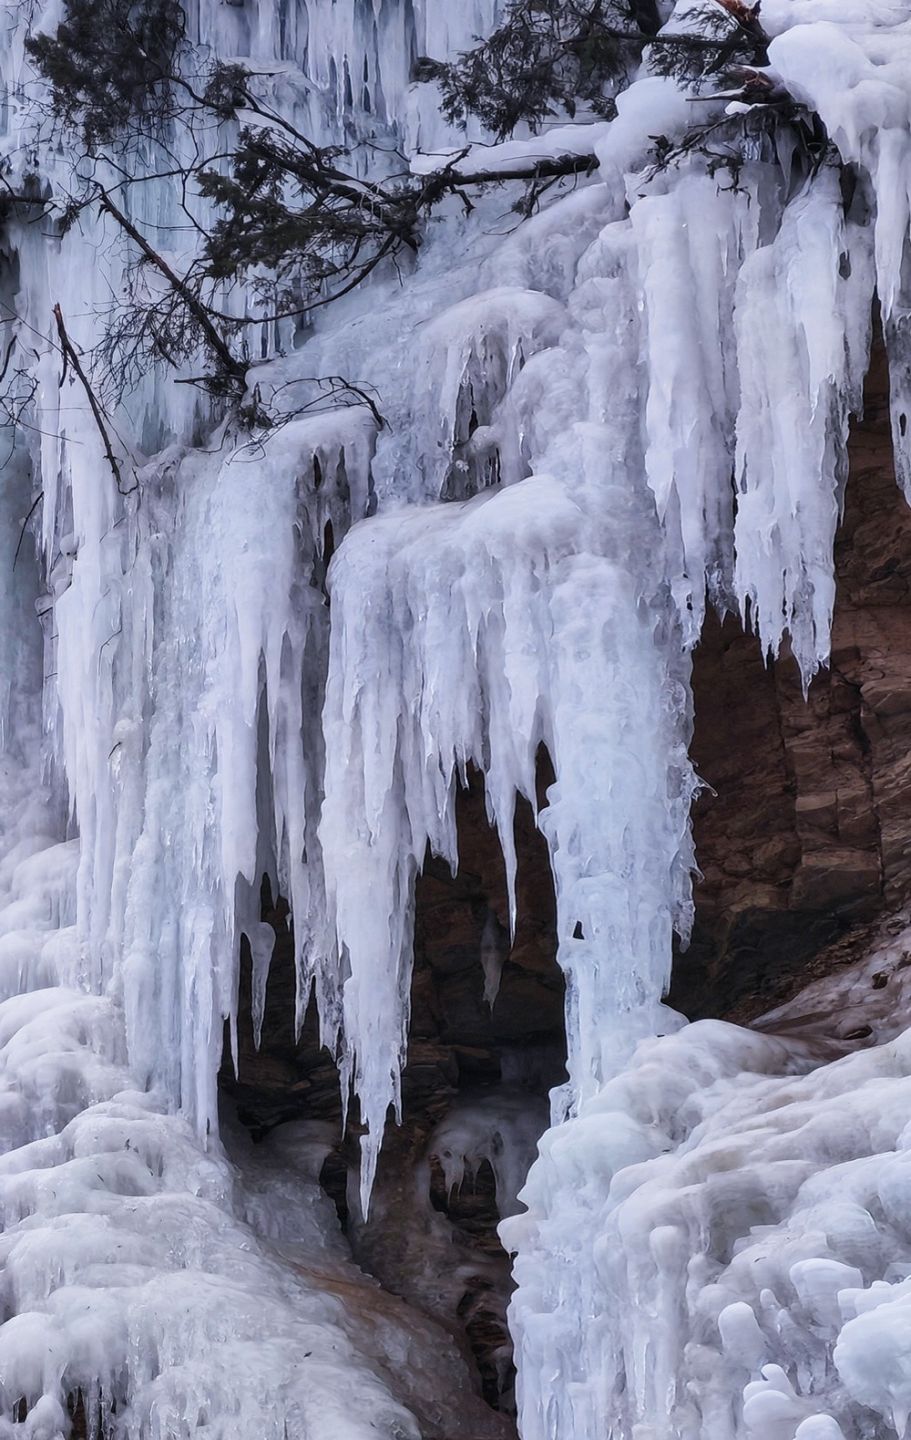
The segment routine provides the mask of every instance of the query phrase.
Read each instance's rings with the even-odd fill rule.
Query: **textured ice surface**
[[[233,1164],[212,1137],[205,1148],[186,1117],[171,1113],[164,1085],[140,1092],[134,1079],[147,1051],[128,1041],[128,1012],[118,984],[93,994],[89,949],[75,929],[79,842],[53,843],[63,818],[23,755],[39,751],[37,725],[31,735],[19,718],[18,751],[2,760],[2,836],[0,842],[0,1194],[3,1324],[0,1328],[1,1433],[48,1439],[69,1429],[63,1401],[81,1390],[89,1428],[101,1419],[111,1435],[174,1437],[197,1435],[317,1436],[329,1428],[338,1436],[445,1436],[466,1422],[481,1435],[498,1435],[495,1418],[468,1389],[465,1368],[448,1334],[381,1291],[350,1263],[333,1208],[316,1181],[330,1138],[287,1127],[255,1151],[229,1136]],[[153,1030],[156,1010],[150,999],[136,1021]]]
[[[742,610],[772,653],[788,634],[806,680],[827,657],[847,424],[860,399],[874,286],[884,315],[902,483],[909,484],[909,16],[901,0],[766,0],[773,70],[794,95],[817,108],[856,183],[850,204],[832,163],[800,179],[785,151],[748,154],[734,187],[696,159],[650,174],[654,135],[679,138],[695,112],[674,84],[644,72],[618,100],[618,119],[494,147],[473,131],[474,151],[502,174],[526,156],[583,153],[598,161],[520,224],[509,187],[440,213],[411,272],[380,275],[303,333],[263,325],[252,382],[279,407],[319,400],[317,411],[262,436],[206,429],[191,392],[152,369],[116,416],[128,496],[118,494],[81,394],[52,345],[52,304],[61,302],[75,343],[90,347],[107,297],[123,286],[123,250],[98,222],[51,243],[38,226],[11,221],[0,300],[38,385],[27,429],[9,436],[0,510],[0,710],[4,748],[0,922],[3,1313],[0,1342],[3,1426],[49,1440],[66,1427],[63,1402],[77,1391],[122,1436],[444,1435],[497,1433],[496,1417],[472,1408],[456,1358],[352,1269],[312,1179],[318,1136],[231,1168],[217,1139],[216,1082],[225,1019],[234,1026],[240,933],[254,954],[254,1024],[260,1018],[271,945],[257,902],[264,872],[290,897],[296,930],[299,1016],[315,982],[323,1029],[368,1122],[360,1187],[364,1210],[407,1036],[414,880],[428,848],[457,864],[454,793],[469,764],[480,769],[513,886],[515,797],[536,801],[536,758],[545,746],[556,776],[538,818],[553,860],[570,1072],[524,1194],[530,1214],[508,1222],[520,1286],[514,1308],[524,1437],[857,1440],[904,1431],[908,1415],[907,1195],[902,1183],[907,1043],[899,1036],[834,1062],[828,1040],[682,1025],[663,1005],[674,926],[685,937],[691,913],[688,655],[709,602]],[[451,54],[493,25],[496,5],[390,0],[224,5],[199,6],[199,37],[223,57],[253,56],[267,101],[324,143],[360,136],[401,145],[423,171],[460,143],[438,116],[433,89],[408,86],[412,56]],[[507,1208],[528,1137],[505,1098],[452,1114],[438,1138],[452,1181],[487,1159]],[[19,7],[7,6],[2,131],[14,178],[30,162]],[[139,187],[134,218],[182,247],[177,192],[164,183]],[[313,378],[335,374],[369,388],[380,409],[337,403]],[[14,562],[23,522],[37,499],[39,540]],[[69,162],[44,152],[52,186]]]
[[[534,1156],[545,1117],[526,1091],[511,1092],[502,1087],[494,1092],[462,1097],[435,1128],[428,1145],[428,1152],[439,1160],[447,1189],[459,1190],[466,1179],[473,1180],[484,1162],[488,1163],[494,1175],[498,1213],[503,1217],[517,1211],[517,1197]]]
[[[511,1323],[519,1345],[522,1436],[589,1436],[603,1415],[611,1416],[614,1436],[746,1437],[750,1440],[904,1435],[908,1416],[907,1277],[911,1272],[907,1131],[911,1062],[905,975],[911,931],[896,925],[866,960],[815,985],[760,1023],[762,1034],[715,1022],[697,1022],[672,1037],[643,1042],[630,1067],[566,1124],[548,1133],[522,1196],[530,1212],[503,1223],[504,1236],[520,1250]],[[872,1032],[868,1049],[856,1050],[850,1007],[861,1003]],[[561,1248],[559,1269],[549,1258]]]

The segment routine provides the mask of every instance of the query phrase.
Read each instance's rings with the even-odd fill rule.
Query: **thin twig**
[[[101,188],[99,199],[101,209],[112,217],[135,243],[149,262],[162,274],[199,326],[207,342],[227,375],[240,387],[245,383],[246,367],[232,353],[211,319],[206,307],[188,286],[153,248],[141,233],[115,204],[105,190]]]
[[[44,493],[42,490],[34,500],[22,525],[14,557],[13,566],[13,570],[15,570],[27,529],[29,523],[36,509],[43,498]]]
[[[83,368],[78,354],[67,333],[60,305],[54,304],[53,311],[65,365],[68,359],[85,393],[104,447],[105,455],[114,476],[118,491],[123,495],[131,494],[138,487],[134,485],[128,489],[123,488],[121,468],[113,450],[109,433],[105,422],[106,418]]]

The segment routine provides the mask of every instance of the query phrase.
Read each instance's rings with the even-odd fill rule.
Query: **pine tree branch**
[[[505,170],[463,172],[448,166],[428,177],[419,197],[421,207],[431,206],[446,194],[455,192],[462,187],[472,188],[515,181],[532,182],[589,173],[596,169],[598,162],[593,153],[545,157]]]
[[[246,366],[235,357],[215,325],[207,308],[186,282],[181,279],[112,200],[106,190],[99,191],[99,207],[114,219],[139,248],[146,260],[154,266],[170,285],[198,326],[224,373],[239,390],[245,386]]]

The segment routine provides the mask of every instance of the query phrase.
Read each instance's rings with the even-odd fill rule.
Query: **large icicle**
[[[849,416],[860,411],[869,350],[874,279],[869,226],[847,221],[837,168],[827,165],[786,208],[776,239],[750,256],[740,270],[736,315],[737,347],[741,392],[737,426],[736,587],[740,603],[768,649],[775,655],[786,632],[806,682],[828,659],[834,594],[833,549],[846,474]]]
[[[635,361],[634,286],[627,271],[628,237],[623,225],[606,229],[584,261],[576,330],[549,361],[577,379],[575,415],[559,402],[540,462],[551,470],[463,503],[376,518],[350,532],[330,574],[333,620],[324,729],[327,749],[326,791],[320,828],[328,893],[347,973],[342,999],[348,1062],[368,1125],[361,1190],[366,1204],[388,1106],[396,1103],[407,1028],[413,882],[428,847],[455,865],[454,788],[470,763],[484,771],[490,820],[498,827],[511,891],[516,867],[512,830],[516,794],[534,801],[537,748],[546,746],[558,777],[540,821],[550,844],[556,883],[561,962],[567,972],[571,1092],[583,1095],[622,1061],[635,1037],[654,1028],[667,981],[673,920],[687,926],[689,860],[687,814],[693,782],[685,750],[688,720],[685,660],[671,596],[654,564],[662,542],[650,490],[635,478],[641,455],[636,398],[608,378]],[[484,312],[478,308],[463,319],[476,326]]]
[[[908,277],[911,272],[911,124],[911,23],[902,6],[868,0],[848,8],[833,4],[814,5],[806,0],[772,0],[766,20],[773,30],[782,29],[770,46],[770,62],[792,93],[817,111],[844,161],[854,166],[871,188],[877,289],[890,363],[893,433],[898,476],[907,498],[911,496],[911,291]]]
[[[731,482],[733,435],[739,395],[733,318],[736,286],[742,263],[758,242],[759,211],[747,192],[730,194],[704,173],[685,173],[664,194],[647,194],[631,207],[630,217],[636,244],[641,287],[646,317],[644,366],[648,377],[646,471],[664,524],[676,597],[689,643],[695,642],[702,630],[706,597],[724,607],[730,600],[733,584],[733,497]]]

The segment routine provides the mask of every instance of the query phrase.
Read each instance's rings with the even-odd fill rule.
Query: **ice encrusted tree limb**
[[[120,402],[151,365],[184,372],[177,383],[198,386],[249,426],[272,423],[259,395],[245,387],[254,332],[276,351],[298,322],[312,323],[312,313],[347,296],[385,266],[418,251],[429,217],[454,194],[468,213],[474,207],[468,191],[523,180],[536,189],[593,169],[591,154],[518,155],[509,170],[459,168],[445,161],[422,173],[370,162],[354,148],[322,142],[263,96],[261,78],[237,61],[226,63],[192,42],[189,18],[174,0],[67,0],[56,33],[27,34],[24,50],[42,80],[34,122],[36,151],[57,143],[59,129],[75,155],[68,175],[62,162],[51,166],[61,193],[48,195],[44,205],[65,234],[88,213],[111,219],[128,243],[124,293],[112,291],[100,339],[86,359],[88,368],[102,374],[104,391]],[[148,231],[134,218],[135,189],[161,180],[178,199],[186,253],[169,254],[161,243],[169,228],[152,219]],[[103,433],[104,425],[89,378],[82,376]],[[246,301],[235,304],[238,285]]]

